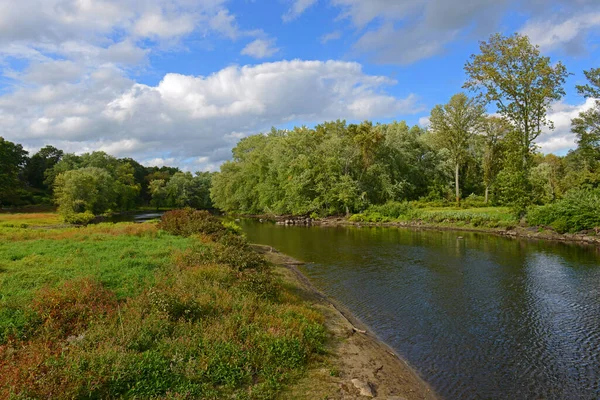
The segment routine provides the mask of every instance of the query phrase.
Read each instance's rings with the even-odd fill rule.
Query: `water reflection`
[[[507,239],[483,234],[425,231],[389,228],[350,228],[286,227],[244,221],[244,227],[251,241],[272,245],[284,252],[310,263],[303,270],[320,289],[343,303],[410,362],[446,398],[486,399],[497,398],[600,399],[600,369],[599,365],[600,335],[600,273],[598,248],[558,243]]]

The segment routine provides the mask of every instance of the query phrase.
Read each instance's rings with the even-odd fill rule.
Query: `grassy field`
[[[325,334],[320,315],[273,278],[270,266],[232,229],[205,215],[188,216],[169,225],[120,223],[92,225],[84,228],[61,227],[56,214],[0,214],[0,398],[266,398],[273,398],[288,384],[301,376],[307,365],[322,352]]]

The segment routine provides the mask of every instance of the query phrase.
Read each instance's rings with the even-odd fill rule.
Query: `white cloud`
[[[423,116],[425,117],[420,117],[418,121],[418,125],[423,128],[428,128],[430,125],[430,116]]]
[[[579,113],[594,107],[595,103],[595,99],[587,99],[584,103],[574,105],[568,104],[563,101],[558,102],[554,104],[548,114],[548,119],[554,122],[555,129],[552,131],[546,128],[536,141],[536,143],[544,153],[557,153],[562,154],[571,149],[576,147],[576,136],[571,131],[571,119],[578,117]]]
[[[455,41],[468,38],[480,40],[499,30],[502,18],[510,10],[534,20],[529,26],[524,27],[524,31],[536,36],[536,40],[553,46],[557,43],[566,45],[571,51],[585,47],[586,34],[599,25],[597,16],[600,11],[600,3],[596,0],[466,0],[330,0],[331,4],[341,10],[337,20],[348,20],[355,29],[358,37],[353,49],[360,54],[366,54],[375,62],[386,64],[408,64],[440,54]]]
[[[327,42],[340,39],[342,35],[341,31],[334,31],[327,34],[321,36],[320,41],[322,44],[326,44]]]
[[[50,144],[69,151],[88,151],[101,149],[119,156],[130,156],[138,160],[173,159],[173,163],[194,168],[213,169],[230,156],[230,150],[240,138],[279,125],[296,122],[313,123],[339,118],[353,120],[389,118],[419,110],[415,96],[400,99],[385,93],[385,88],[396,82],[386,77],[365,74],[360,64],[340,61],[309,61],[294,60],[247,66],[231,66],[205,77],[167,73],[157,86],[141,85],[127,78],[117,69],[106,68],[87,74],[76,83],[47,83],[34,87],[23,87],[12,93],[0,96],[0,131],[5,132],[8,140],[16,141],[32,148]]]
[[[283,22],[289,22],[294,19],[298,17],[302,14],[309,8],[315,4],[316,4],[318,0],[294,0],[291,7],[282,17]]]
[[[558,47],[567,47],[567,51],[571,47],[575,47],[575,51],[579,50],[581,39],[590,31],[594,29],[600,29],[600,11],[598,12],[577,14],[561,20],[555,16],[550,19],[535,19],[528,21],[522,29],[521,32],[529,37],[532,42],[539,45],[542,50],[551,50]]]
[[[241,54],[250,56],[259,59],[270,57],[278,53],[280,49],[275,47],[275,39],[256,39],[247,45],[242,49]]]

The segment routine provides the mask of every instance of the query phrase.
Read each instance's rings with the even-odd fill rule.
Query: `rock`
[[[364,382],[358,379],[352,379],[351,381],[354,386],[360,391],[360,395],[363,396],[370,397],[374,397],[375,395],[372,387],[370,383],[368,382]]]

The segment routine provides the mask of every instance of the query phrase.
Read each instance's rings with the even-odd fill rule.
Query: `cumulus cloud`
[[[241,54],[246,55],[259,59],[270,57],[278,53],[280,49],[275,46],[275,39],[256,39],[247,45],[242,49]]]
[[[538,138],[536,142],[542,152],[547,153],[565,154],[568,150],[576,147],[576,136],[571,131],[571,119],[578,117],[579,113],[595,107],[595,99],[587,99],[584,103],[573,105],[561,101],[554,104],[548,114],[548,119],[554,122],[555,129],[551,131],[546,127],[544,131]]]
[[[204,35],[214,34],[234,39],[240,34],[234,18],[225,7],[225,0],[97,0],[91,1],[69,0],[22,0],[0,2],[0,65],[4,76],[25,82],[43,83],[60,80],[71,81],[84,72],[108,64],[116,64],[124,68],[146,63],[148,54],[154,45],[164,43],[172,44],[200,29]],[[28,71],[16,71],[15,60],[28,65]]]
[[[528,21],[522,29],[521,32],[529,37],[533,43],[538,44],[542,50],[550,50],[561,47],[570,52],[579,52],[584,50],[582,47],[586,37],[592,30],[600,30],[600,9],[598,12],[588,13],[583,13],[559,19],[556,15],[549,19],[535,19]]]
[[[338,118],[353,120],[372,118],[388,118],[420,110],[414,95],[402,99],[386,94],[385,89],[397,82],[386,77],[365,74],[358,63],[335,61],[307,61],[293,60],[247,66],[230,66],[208,76],[168,74],[155,86],[139,84],[125,76],[118,68],[107,68],[87,74],[76,83],[46,82],[35,87],[25,87],[0,97],[0,129],[7,137],[31,148],[52,144],[69,151],[87,151],[101,149],[119,156],[129,156],[158,165],[158,160],[172,159],[177,164],[200,169],[213,169],[230,156],[230,150],[241,137],[279,125],[297,122],[309,123]]]

